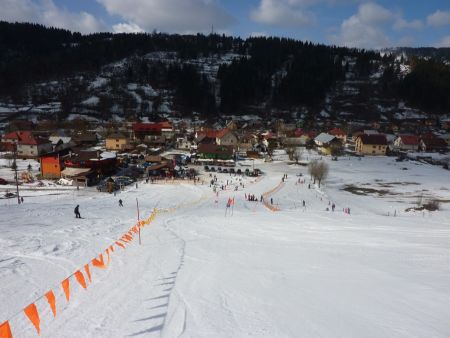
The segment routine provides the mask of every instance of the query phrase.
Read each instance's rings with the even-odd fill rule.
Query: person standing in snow
[[[333,202],[332,206],[332,210],[334,213],[335,208],[335,204]]]
[[[123,207],[123,202],[120,198],[118,202],[119,202],[119,207]]]
[[[74,210],[74,211],[76,218],[81,218],[81,216],[79,210],[79,205],[77,205]]]

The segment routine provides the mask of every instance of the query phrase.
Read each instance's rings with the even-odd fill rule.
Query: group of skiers
[[[263,202],[264,200],[264,199],[263,195],[260,196],[260,200],[258,200],[258,198],[253,194],[249,194],[245,193],[245,199],[248,201],[252,201],[259,202],[257,201]]]

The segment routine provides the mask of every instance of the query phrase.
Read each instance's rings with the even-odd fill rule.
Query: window
[[[116,142],[119,142],[119,139],[116,139]]]
[[[377,146],[373,145],[373,148],[376,149],[376,147]]]
[[[118,144],[116,144],[116,148],[120,148],[120,145]]]
[[[374,151],[373,149],[372,154],[375,154],[375,150]]]

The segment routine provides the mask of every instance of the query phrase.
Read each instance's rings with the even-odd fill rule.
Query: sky
[[[245,38],[251,36],[281,36],[321,43],[352,47],[376,49],[385,47],[406,46],[417,47],[421,46],[450,47],[450,0],[376,0],[372,1],[352,0],[0,0],[0,20],[12,22],[34,22],[84,33],[101,32],[161,32],[186,34],[199,32],[207,34],[212,31]]]

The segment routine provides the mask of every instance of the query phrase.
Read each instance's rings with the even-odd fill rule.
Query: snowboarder
[[[123,202],[120,198],[118,202],[119,202],[119,207],[123,207]]]
[[[79,205],[77,205],[74,210],[74,211],[76,218],[81,218],[81,216],[79,210]]]

